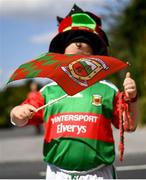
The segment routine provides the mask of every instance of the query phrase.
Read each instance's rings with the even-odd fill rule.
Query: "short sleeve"
[[[112,123],[115,127],[119,129],[119,100],[120,92],[118,91],[115,96],[114,98],[113,105],[113,116]]]

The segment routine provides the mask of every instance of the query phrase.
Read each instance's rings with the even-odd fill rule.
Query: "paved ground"
[[[21,162],[12,162],[0,163],[0,179],[40,179],[45,178],[45,174],[46,164],[41,161],[23,161]],[[135,154],[133,155],[129,155],[125,157],[125,162],[121,165],[120,163],[116,162],[117,172],[118,178],[125,179],[146,179],[146,158],[143,157],[146,155],[142,154]]]
[[[137,128],[137,130],[135,132],[131,133],[125,133],[125,154],[144,153],[146,154],[146,127],[142,128]],[[114,130],[114,135],[116,143],[116,151],[118,152],[119,136],[119,132],[118,130]]]
[[[30,127],[26,128],[13,128],[9,130],[0,130],[0,163],[3,162],[18,162],[25,161],[42,160],[42,149],[43,137],[35,134],[35,128],[33,127]]]
[[[46,165],[42,161],[42,145],[43,139],[42,135],[36,135],[34,127],[29,127],[25,128],[19,128],[5,129],[0,129],[0,179],[5,178],[15,178],[20,179],[24,178],[29,179],[38,178],[44,178],[45,171]],[[145,141],[146,135],[146,128],[141,129],[137,129],[137,131],[129,134],[125,134],[125,159],[123,163],[119,163],[118,157],[115,163],[117,167],[118,177],[121,178],[141,178],[139,179],[146,178],[146,139]],[[117,130],[114,130],[114,134],[117,145],[119,141],[119,134]],[[116,152],[118,153],[118,149],[116,145]]]

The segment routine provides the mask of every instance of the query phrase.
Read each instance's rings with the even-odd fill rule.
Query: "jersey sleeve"
[[[118,129],[119,129],[119,121],[120,123],[119,116],[119,108],[120,110],[119,100],[120,92],[118,91],[115,96],[114,98],[113,107],[113,117],[112,122],[114,126]]]
[[[35,107],[36,108],[38,108],[44,105],[44,99],[40,92],[31,92],[27,95],[27,99],[22,103],[22,105],[25,104],[29,104]],[[43,110],[44,109],[40,110],[34,114],[34,116],[28,121],[27,125],[37,125],[43,123]]]

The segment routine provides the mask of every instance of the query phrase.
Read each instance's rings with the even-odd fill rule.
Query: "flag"
[[[45,53],[39,57],[22,65],[13,73],[8,82],[9,83],[13,81],[23,79],[40,77],[44,78],[48,78],[53,80],[69,95],[73,95],[87,88],[95,83],[100,80],[105,78],[108,75],[116,72],[128,66],[128,64],[118,59],[113,57],[107,56],[87,55],[89,56],[81,55],[66,54],[50,53]]]

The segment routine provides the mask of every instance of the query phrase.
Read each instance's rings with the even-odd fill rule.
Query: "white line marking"
[[[146,164],[142,164],[144,165],[134,165],[126,166],[122,166],[116,167],[116,170],[119,171],[123,171],[136,170],[145,170],[146,168]]]
[[[45,171],[41,171],[40,173],[39,171],[39,175],[42,177],[45,177],[46,176],[46,172]]]

